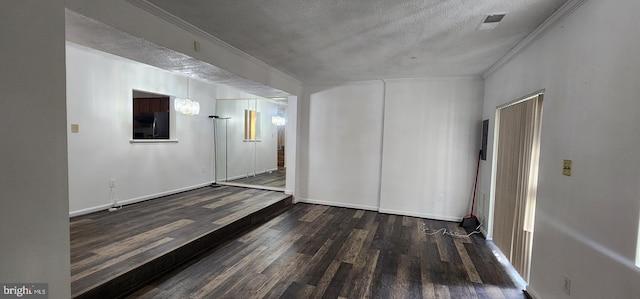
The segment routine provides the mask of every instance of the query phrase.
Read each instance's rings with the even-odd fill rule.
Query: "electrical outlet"
[[[110,179],[109,182],[109,188],[115,188],[116,186],[116,179]]]
[[[563,291],[568,295],[570,295],[571,291],[571,279],[565,274],[563,277]]]

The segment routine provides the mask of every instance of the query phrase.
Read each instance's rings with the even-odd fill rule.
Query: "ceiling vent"
[[[496,28],[500,21],[504,18],[505,14],[491,14],[493,15],[488,15],[480,25],[479,24],[478,30],[492,30]]]

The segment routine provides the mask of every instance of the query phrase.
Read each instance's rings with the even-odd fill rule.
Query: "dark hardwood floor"
[[[246,178],[237,179],[229,182],[238,183],[262,186],[266,186],[280,188],[285,188],[286,171],[282,170],[277,170],[279,171],[274,171],[270,173],[263,173],[255,176],[250,176]]]
[[[73,297],[88,298],[113,298],[125,294],[151,278],[167,271],[219,243],[226,238],[262,222],[285,209],[291,205],[291,196],[278,192],[226,186],[215,188],[206,187],[131,205],[115,212],[103,211],[72,218],[70,222],[71,246],[71,292]]]
[[[431,236],[424,233],[424,228],[434,231],[444,228],[464,235],[464,230],[455,223],[384,214],[376,212],[298,203],[288,210],[260,226],[205,253],[186,264],[170,272],[131,295],[130,298],[526,298],[479,233],[468,237],[452,237],[440,234]]]

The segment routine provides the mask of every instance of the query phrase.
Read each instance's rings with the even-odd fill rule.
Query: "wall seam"
[[[384,159],[383,160],[384,148],[384,142],[385,120],[386,99],[387,93],[387,82],[382,78],[383,88],[382,104],[381,123],[380,156],[378,184],[378,194],[377,203],[378,211],[380,211],[381,205],[381,201],[382,193],[381,195],[382,187],[382,175]]]

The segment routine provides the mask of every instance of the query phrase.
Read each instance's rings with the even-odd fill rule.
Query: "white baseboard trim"
[[[449,221],[456,222],[460,222],[462,219],[462,217],[446,216],[433,214],[423,213],[417,213],[413,212],[396,210],[388,209],[379,209],[379,212],[382,213],[393,214],[398,215],[407,216],[437,220]]]
[[[484,225],[484,223],[482,223],[482,227],[480,228],[480,232],[484,235],[486,240],[492,240],[492,237],[489,237],[488,233]]]
[[[99,211],[106,210],[111,207],[111,204],[105,204],[103,205],[97,206],[78,210],[69,212],[69,217],[73,217],[88,214]]]
[[[217,182],[223,182],[232,181],[237,179],[244,178],[247,176],[245,175],[240,175],[242,176],[238,176],[230,177],[226,179],[219,179],[215,181]]]
[[[376,211],[379,209],[375,206],[372,206],[353,204],[338,202],[327,201],[319,200],[304,198],[300,198],[295,201],[298,202],[323,205],[348,208],[357,209]]]
[[[542,299],[542,298],[531,286],[527,286],[526,290],[533,299]]]
[[[462,220],[462,217],[458,217],[438,215],[432,214],[416,213],[405,211],[396,210],[388,209],[380,209],[376,206],[361,205],[339,202],[328,201],[305,198],[296,198],[295,201],[296,203],[300,202],[305,203],[316,204],[339,207],[358,209],[374,211],[381,213],[415,217],[446,221],[459,222]]]
[[[250,188],[264,190],[275,191],[280,192],[284,192],[284,189],[279,187],[275,187],[263,185],[256,185],[241,183],[229,182],[219,181],[217,184],[225,186],[230,186],[246,188]]]
[[[211,182],[204,183],[195,185],[153,194],[125,200],[121,200],[117,201],[117,206],[123,206],[143,201],[160,197],[174,194],[199,188],[211,185]],[[111,203],[97,206],[69,212],[69,217],[73,217],[87,214],[99,211],[106,210],[111,207]]]
[[[253,173],[249,174],[243,174],[227,178],[228,179],[222,179],[216,181],[220,182],[227,182],[239,179],[247,178],[254,175]],[[259,175],[267,173],[269,173],[279,170],[276,168],[272,168],[274,169],[269,169],[264,171],[256,172],[255,171],[255,175]]]

